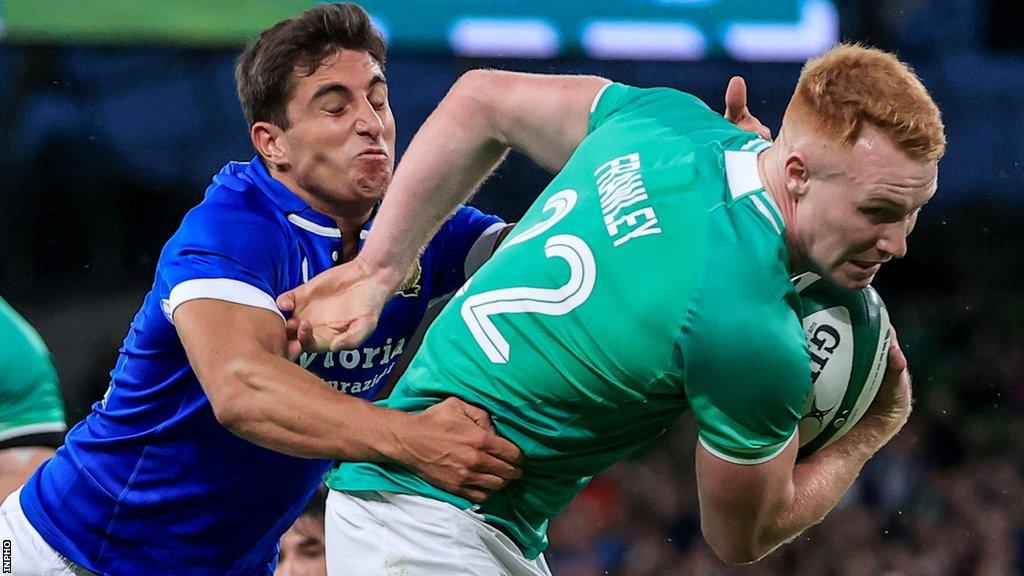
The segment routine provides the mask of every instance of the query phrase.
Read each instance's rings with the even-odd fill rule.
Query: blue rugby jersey
[[[131,325],[114,369],[110,389],[88,417],[68,433],[64,446],[32,476],[21,493],[21,503],[30,522],[59,553],[90,570],[112,576],[129,575],[188,574],[198,576],[271,575],[279,537],[299,515],[331,463],[326,460],[296,458],[264,449],[234,435],[217,422],[171,322],[174,307],[195,298],[213,298],[277,311],[275,297],[332,266],[341,250],[340,233],[331,219],[318,213],[274,179],[256,158],[248,163],[229,163],[215,177],[202,203],[189,212],[162,252],[153,287]],[[475,261],[488,254],[496,231],[504,225],[497,218],[463,206],[443,226],[422,255],[420,281],[398,294],[385,306],[376,332],[356,351],[304,355],[298,362],[345,393],[369,399],[383,386],[430,301],[461,286]]]

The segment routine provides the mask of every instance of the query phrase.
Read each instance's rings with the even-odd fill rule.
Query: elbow
[[[505,73],[484,69],[474,69],[463,74],[451,88],[443,104],[452,120],[462,125],[473,125],[479,127],[482,133],[494,136],[502,135],[498,140],[504,146],[508,145],[501,129],[501,96],[506,90]]]
[[[782,542],[775,542],[769,535],[758,532],[753,525],[742,529],[730,531],[726,534],[715,534],[711,531],[704,530],[705,539],[709,546],[719,559],[728,564],[739,565],[755,563],[768,555],[779,546]]]
[[[257,407],[258,403],[258,394],[249,384],[252,371],[247,361],[239,359],[226,364],[221,374],[217,376],[214,386],[206,386],[206,392],[215,417],[220,424],[233,433],[240,435],[247,429],[252,422],[258,419]]]
[[[495,88],[495,77],[500,73],[493,70],[481,69],[473,69],[462,74],[449,91],[449,96],[462,97],[466,97],[475,100],[480,101]]]
[[[706,538],[708,544],[717,557],[725,563],[735,565],[750,564],[755,562],[764,556],[752,543],[715,541],[714,539]]]
[[[449,91],[445,99],[448,106],[456,107],[459,112],[478,116],[487,112],[488,103],[487,98],[488,94],[494,88],[493,79],[494,72],[489,70],[475,69],[462,74]]]

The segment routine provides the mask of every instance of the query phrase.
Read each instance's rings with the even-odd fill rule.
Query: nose
[[[876,248],[881,252],[894,258],[903,258],[907,252],[907,237],[909,232],[905,223],[901,222],[897,222],[885,227],[878,239],[876,243]]]
[[[379,112],[364,98],[360,103],[359,108],[359,112],[355,122],[355,128],[358,134],[372,139],[376,141],[382,135],[384,128],[384,121]]]

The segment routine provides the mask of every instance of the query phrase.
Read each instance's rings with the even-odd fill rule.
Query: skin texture
[[[343,50],[326,58],[321,66],[310,76],[296,70],[293,94],[286,108],[291,127],[285,130],[264,121],[252,125],[251,136],[255,146],[266,160],[272,175],[319,212],[332,216],[343,233],[344,261],[355,255],[359,230],[390,183],[393,170],[396,129],[389,103],[386,79],[378,63],[365,51]]]
[[[564,164],[586,133],[587,112],[596,93],[608,81],[591,77],[544,76],[475,70],[462,77],[423,126],[408,148],[362,252],[350,263],[327,272],[278,299],[279,307],[296,312],[291,340],[313,349],[352,347],[373,331],[380,308],[401,280],[422,245],[454,205],[468,196],[512,147],[524,152],[539,165],[555,171]],[[758,157],[762,180],[782,212],[786,224],[792,271],[817,270],[844,287],[853,288],[869,284],[880,263],[903,255],[919,208],[935,193],[935,163],[918,163],[895,148],[890,138],[867,125],[852,147],[843,146],[789,117],[776,144]],[[820,520],[840,500],[866,461],[902,427],[910,413],[911,384],[905,361],[894,336],[883,385],[868,413],[846,436],[798,463],[798,437],[777,457],[757,465],[731,464],[697,446],[696,465],[703,535],[721,559],[731,563],[754,562]],[[733,91],[730,107],[737,117],[749,112]]]
[[[921,209],[936,192],[937,163],[917,161],[898,149],[892,139],[874,126],[865,125],[852,147],[835,142],[798,121],[785,125],[776,144],[758,157],[761,173],[770,193],[783,212],[794,272],[811,270],[848,289],[862,288],[870,284],[881,265],[907,254],[907,238],[913,229]]]
[[[38,466],[44,462],[54,454],[55,449],[41,446],[28,446],[11,448],[0,450],[0,503],[15,490],[25,483]]]

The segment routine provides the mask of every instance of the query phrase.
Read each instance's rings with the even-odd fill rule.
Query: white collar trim
[[[757,158],[759,152],[751,151],[725,151],[724,154],[726,175],[731,196],[735,199],[754,191],[765,188],[759,176]]]
[[[289,214],[287,218],[291,223],[303,229],[318,235],[333,238],[341,238],[341,233],[340,229],[320,225],[306,219],[296,214]]]

